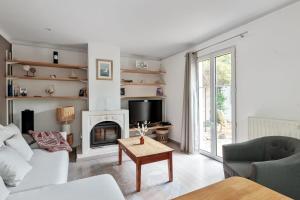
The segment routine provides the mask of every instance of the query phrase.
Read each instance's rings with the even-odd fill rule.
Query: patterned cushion
[[[65,139],[64,139],[60,133],[61,132],[49,131],[40,131],[42,132],[36,131],[31,131],[28,133],[32,134],[33,137],[36,141],[40,148],[45,149],[51,152],[53,152],[63,150],[72,151],[72,149]]]

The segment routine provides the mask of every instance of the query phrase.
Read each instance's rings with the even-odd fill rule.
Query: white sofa
[[[105,174],[106,175],[101,175],[84,179],[79,180],[70,182],[65,184],[57,185],[50,186],[27,191],[25,192],[14,193],[9,196],[6,200],[88,200],[125,200],[122,193],[119,188],[117,184],[111,175]]]
[[[39,199],[48,200],[83,200],[87,199],[92,200],[123,200],[125,199],[120,189],[112,176],[107,174],[74,181],[72,182],[67,182],[69,159],[68,152],[64,151],[52,152],[54,153],[39,149],[33,149],[34,154],[29,162],[33,169],[27,174],[19,185],[15,187],[8,187],[10,194],[6,200],[41,200]]]

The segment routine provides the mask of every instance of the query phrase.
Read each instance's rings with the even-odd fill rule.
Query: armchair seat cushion
[[[252,162],[229,162],[223,165],[227,165],[223,167],[227,172],[229,174],[232,176],[239,176],[247,178],[250,178],[252,172],[251,163]]]

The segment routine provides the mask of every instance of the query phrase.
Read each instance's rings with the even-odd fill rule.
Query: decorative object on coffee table
[[[141,137],[140,138],[140,144],[144,144],[144,137],[148,131],[148,127],[147,127],[149,123],[148,124],[146,120],[143,124],[142,122],[141,128],[139,122],[137,125],[137,129]]]
[[[173,173],[172,152],[175,150],[171,148],[152,139],[146,136],[144,136],[144,145],[139,145],[140,140],[139,137],[134,137],[123,139],[118,139],[119,147],[119,165],[123,164],[122,163],[122,150],[135,162],[136,166],[136,191],[139,192],[141,188],[141,165],[156,162],[164,160],[168,160],[168,166],[169,182],[173,182]]]
[[[57,115],[57,122],[58,120],[61,124],[62,122],[62,127],[61,131],[66,132],[68,136],[71,132],[71,128],[70,124],[75,118],[75,110],[74,106],[67,106],[69,107],[65,107],[57,108],[56,117]]]
[[[156,136],[157,141],[162,142],[160,143],[166,144],[168,141],[168,135],[169,131],[168,128],[160,128],[155,130],[156,134],[157,138]]]

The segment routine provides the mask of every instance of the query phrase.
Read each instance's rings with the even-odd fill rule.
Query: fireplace
[[[120,125],[115,122],[111,121],[104,121],[95,125],[92,129],[90,133],[90,146],[91,148],[95,148],[107,145],[117,144],[117,139],[120,139],[121,137],[121,129]]]

